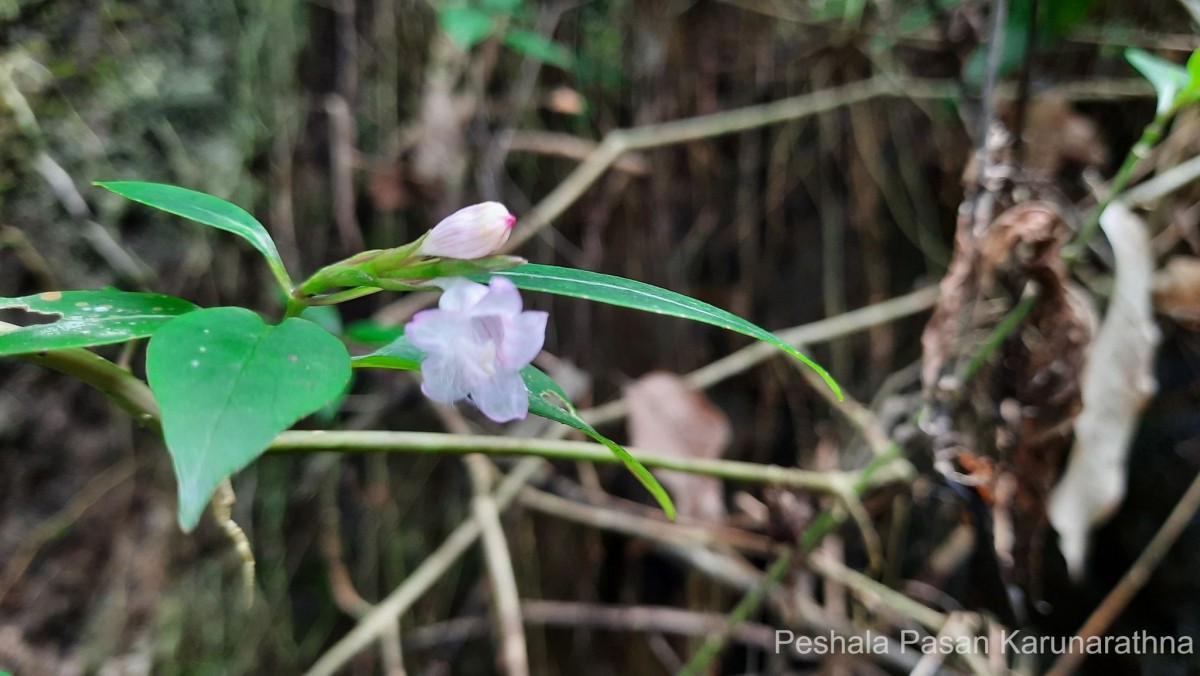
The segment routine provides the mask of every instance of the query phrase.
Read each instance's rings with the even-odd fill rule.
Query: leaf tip
[[[179,497],[178,514],[178,522],[181,529],[185,534],[190,533],[197,527],[207,505],[207,498],[203,500],[198,500],[193,496],[190,495],[190,491],[184,491],[181,486]]]
[[[660,507],[662,507],[668,519],[673,522],[677,521],[677,511],[672,501],[668,496],[665,496],[659,500]]]

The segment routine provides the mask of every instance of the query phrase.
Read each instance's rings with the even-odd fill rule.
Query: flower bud
[[[484,202],[461,209],[442,220],[431,230],[417,251],[419,255],[467,260],[481,258],[494,252],[508,240],[516,219],[502,204],[495,202]]]

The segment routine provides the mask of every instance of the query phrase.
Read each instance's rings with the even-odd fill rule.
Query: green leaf
[[[520,372],[528,390],[529,411],[534,414],[580,430],[596,441],[606,446],[616,455],[655,498],[664,511],[671,519],[675,518],[676,510],[667,492],[646,468],[622,447],[601,434],[579,416],[560,386],[546,374],[533,366],[527,366]],[[369,355],[352,358],[352,364],[356,367],[370,367],[414,371],[419,370],[421,361],[426,354],[402,336],[389,344]]]
[[[41,314],[60,315],[60,319],[52,323],[31,325],[0,334],[0,356],[6,355],[118,343],[150,335],[165,323],[178,316],[198,309],[194,303],[168,295],[107,290],[47,292],[19,298],[0,298],[0,309],[20,309]]]
[[[337,308],[333,306],[310,306],[304,308],[299,316],[304,319],[314,323],[323,328],[334,336],[341,336],[344,329],[341,315]]]
[[[482,6],[488,10],[493,12],[502,14],[507,16],[512,14],[523,7],[524,0],[482,0]]]
[[[290,293],[293,286],[276,246],[263,225],[250,214],[240,207],[214,196],[184,188],[165,184],[133,181],[96,182],[96,184],[131,200],[216,228],[238,235],[251,243],[266,259],[274,275],[286,293]]]
[[[162,410],[163,431],[179,484],[179,523],[186,532],[195,527],[218,483],[259,457],[278,434],[339,395],[350,379],[349,356],[340,340],[310,321],[293,317],[276,326],[267,325],[256,314],[243,308],[222,307],[198,310],[167,323],[153,335],[147,351],[146,366],[149,383]]]
[[[1011,16],[1003,31],[1003,42],[999,56],[997,78],[1002,78],[1017,69],[1025,57],[1028,46],[1028,35],[1026,23],[1017,23],[1017,17]],[[982,88],[985,81],[990,49],[988,44],[982,42],[969,55],[963,67],[963,79],[975,88]],[[1023,21],[1028,22],[1026,17]]]
[[[1188,85],[1184,89],[1179,95],[1184,101],[1184,103],[1192,103],[1200,99],[1200,48],[1192,53],[1187,62],[1186,67],[1189,79]]]
[[[414,371],[420,370],[420,363],[425,357],[424,351],[412,344],[405,336],[401,335],[390,343],[367,355],[353,357],[351,361],[353,367],[367,367]]]
[[[534,31],[516,28],[507,30],[503,39],[506,45],[524,55],[537,60],[560,67],[564,70],[570,70],[574,63],[574,56],[568,48]]]
[[[1166,113],[1173,107],[1178,93],[1188,87],[1190,79],[1188,69],[1160,58],[1140,49],[1131,47],[1126,50],[1125,55],[1130,64],[1136,69],[1152,84],[1158,95],[1156,113],[1160,115]]]
[[[518,288],[574,297],[697,321],[737,332],[774,345],[811,367],[828,385],[840,400],[843,396],[840,386],[822,367],[790,345],[764,329],[735,315],[693,298],[635,280],[583,270],[535,264],[527,264],[510,270],[493,273],[511,280]]]
[[[529,392],[530,412],[534,414],[580,430],[594,440],[604,445],[623,462],[626,467],[652,495],[671,520],[676,519],[676,510],[669,495],[661,484],[638,460],[622,447],[598,432],[595,428],[580,417],[561,388],[553,379],[535,367],[529,365],[521,373]]]
[[[495,17],[476,7],[445,7],[437,14],[442,29],[454,43],[463,49],[468,50],[491,35],[496,28]]]
[[[384,324],[372,319],[363,319],[350,322],[345,329],[345,335],[347,339],[368,345],[386,345],[403,335],[403,325]]]

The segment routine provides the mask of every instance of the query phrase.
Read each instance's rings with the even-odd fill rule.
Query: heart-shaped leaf
[[[814,370],[841,400],[842,394],[840,386],[824,368],[773,334],[744,319],[709,304],[672,291],[634,280],[583,270],[536,264],[526,264],[513,269],[492,273],[510,279],[518,288],[574,297],[697,321],[737,332],[771,344],[800,360]],[[487,276],[474,276],[484,281]]]
[[[117,343],[148,336],[165,323],[198,308],[194,303],[168,295],[107,290],[86,290],[82,291],[55,291],[17,298],[0,298],[0,309],[20,309],[41,314],[58,315],[62,318],[52,323],[25,326],[0,335],[0,356]]]
[[[664,511],[671,519],[675,519],[676,509],[667,492],[648,470],[624,448],[601,434],[591,425],[579,417],[564,391],[552,378],[534,366],[527,366],[520,372],[528,390],[529,411],[534,414],[580,430],[596,441],[604,445],[618,457],[655,498]],[[368,367],[415,371],[420,369],[420,363],[425,354],[403,336],[371,354],[353,358],[354,367]]]
[[[276,326],[267,325],[256,314],[243,308],[223,307],[195,311],[166,324],[154,334],[148,347],[146,364],[149,383],[161,407],[164,436],[173,462],[179,486],[179,522],[186,532],[195,527],[218,483],[258,458],[278,434],[340,394],[350,378],[349,356],[340,340],[310,321],[293,317]]]
[[[286,293],[290,293],[293,285],[274,242],[263,225],[243,208],[212,195],[172,185],[137,181],[109,181],[95,184],[137,202],[216,228],[238,235],[251,243],[266,259],[273,273]]]

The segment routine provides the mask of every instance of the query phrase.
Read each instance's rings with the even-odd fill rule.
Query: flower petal
[[[449,403],[465,398],[471,392],[471,384],[467,375],[458,360],[452,355],[442,356],[429,356],[421,362],[422,382],[422,390],[425,395],[434,400]]]
[[[522,311],[522,300],[519,292],[511,280],[503,277],[494,277],[489,281],[487,294],[471,307],[470,314],[474,316],[489,315],[500,315],[511,318]]]
[[[528,411],[528,391],[521,376],[517,373],[503,373],[477,383],[471,388],[470,395],[472,402],[489,418],[497,422],[505,422],[526,418]]]
[[[439,309],[455,311],[468,311],[489,293],[489,287],[461,277],[449,277],[432,280],[431,284],[441,287],[444,291],[439,301]]]
[[[414,345],[429,354],[447,354],[455,351],[468,322],[461,314],[438,309],[431,309],[416,313],[413,318],[405,327],[405,335]]]
[[[544,343],[548,313],[540,311],[528,311],[521,313],[504,324],[504,332],[498,348],[496,361],[501,371],[517,371],[531,363],[543,347]]]

